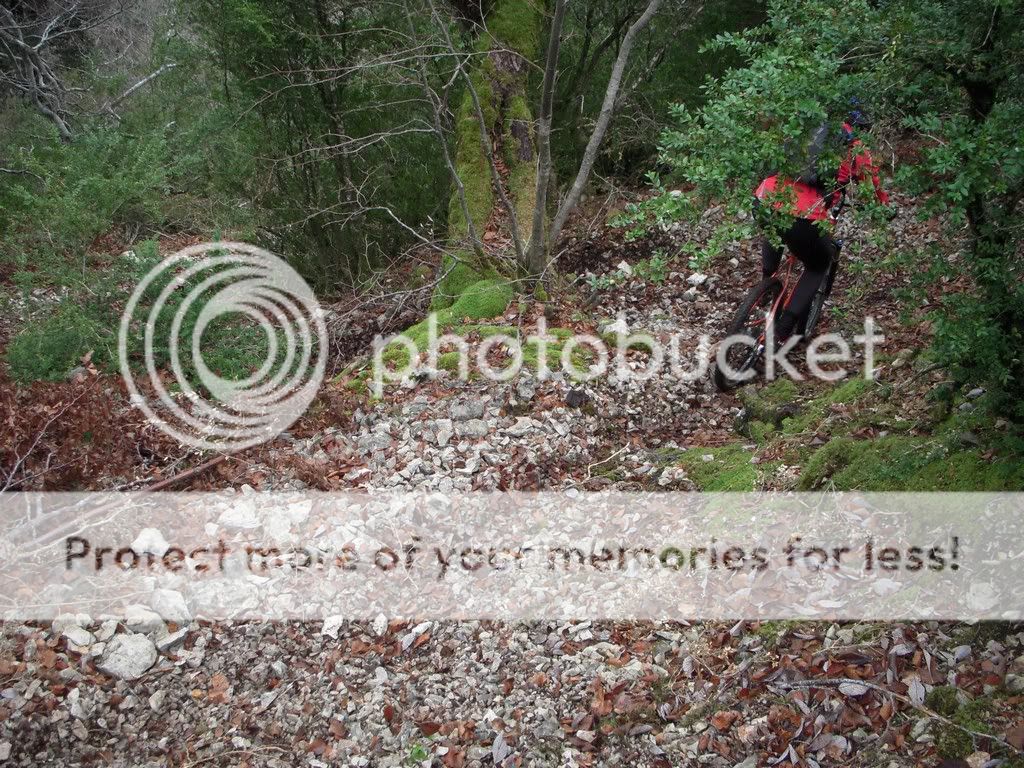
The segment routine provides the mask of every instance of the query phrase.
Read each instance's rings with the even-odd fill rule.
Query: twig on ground
[[[627,451],[629,446],[625,446],[616,452],[601,460],[588,465],[586,475],[586,479],[591,479],[591,470],[595,467],[609,462],[616,457]]]
[[[929,719],[934,719],[958,729],[974,738],[991,740],[1004,746],[1013,752],[1024,755],[1024,751],[1018,749],[1008,742],[1001,738],[992,734],[977,732],[965,727],[925,706],[918,704],[908,697],[877,684],[852,678],[829,678],[823,679],[771,683],[769,687],[775,687],[787,690],[826,687],[838,688],[843,685],[854,685],[877,691],[909,705]]]

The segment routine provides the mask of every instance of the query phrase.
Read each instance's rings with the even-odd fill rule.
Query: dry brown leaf
[[[591,711],[600,718],[611,713],[612,709],[612,702],[606,697],[604,687],[601,678],[597,678],[594,683],[594,697],[591,703]]]
[[[335,718],[332,718],[329,725],[329,733],[336,739],[340,739],[345,737],[347,733],[347,728],[343,723]]]
[[[460,748],[454,747],[450,747],[448,752],[444,756],[442,761],[446,768],[461,768],[464,764],[465,760],[464,753]]]
[[[317,738],[310,742],[307,748],[308,751],[319,756],[324,755],[328,752],[329,748],[328,744],[323,739]]]
[[[58,658],[56,652],[46,647],[38,649],[37,656],[40,666],[45,669],[49,669],[53,668]]]
[[[437,733],[441,728],[441,723],[430,721],[417,722],[417,726],[424,735],[424,736],[429,737]]]
[[[736,710],[721,710],[713,715],[710,721],[713,726],[718,730],[722,732],[729,730],[737,719],[740,717],[741,713]]]
[[[1022,721],[1006,732],[1006,739],[1012,746],[1018,750],[1024,750],[1024,721]]]
[[[886,699],[881,706],[878,713],[883,721],[887,722],[891,719],[893,712],[893,706],[890,699]]]

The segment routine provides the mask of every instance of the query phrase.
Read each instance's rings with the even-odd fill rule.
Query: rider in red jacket
[[[815,223],[827,219],[831,210],[840,203],[849,182],[870,178],[874,186],[876,197],[881,204],[888,205],[890,196],[881,188],[878,169],[866,147],[854,136],[854,126],[867,129],[870,125],[860,112],[853,112],[849,122],[843,124],[843,136],[849,151],[838,169],[835,189],[825,190],[813,185],[775,175],[766,178],[756,189],[755,196],[758,201],[772,199],[775,209],[785,210],[796,218],[790,228],[781,234],[782,243],[804,264],[804,270],[783,312],[776,322],[775,335],[780,341],[789,337],[807,311],[815,293],[824,279],[835,250],[835,245],[830,236]],[[776,272],[781,262],[782,248],[773,246],[765,236],[762,247],[763,274],[767,278]]]

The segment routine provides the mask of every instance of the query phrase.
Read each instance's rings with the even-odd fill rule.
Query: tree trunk
[[[456,115],[456,170],[464,191],[466,206],[474,228],[492,243],[513,243],[520,266],[525,259],[525,245],[534,216],[537,170],[537,156],[528,88],[529,68],[537,58],[542,32],[542,18],[533,0],[496,0],[488,14],[478,38],[476,53],[464,65],[465,90]],[[460,199],[453,193],[450,204],[449,236],[457,245],[465,242],[470,230]],[[502,265],[502,254],[491,251],[484,264],[473,263],[475,270],[484,273]]]
[[[546,59],[541,101],[541,111],[538,121],[538,132],[537,141],[539,158],[536,183],[535,200],[527,266],[531,276],[540,276],[544,273],[546,252],[545,241],[546,200],[552,168],[550,141],[554,93],[561,37],[561,30],[566,10],[567,0],[556,0],[555,12],[552,22]]]

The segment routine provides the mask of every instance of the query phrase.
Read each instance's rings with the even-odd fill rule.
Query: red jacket
[[[851,142],[847,156],[842,162],[837,173],[837,181],[840,189],[852,180],[858,182],[867,177],[871,179],[878,202],[887,206],[889,202],[889,196],[881,187],[878,167],[874,163],[871,154],[858,138]],[[847,130],[850,128],[844,125]]]
[[[867,177],[871,178],[878,201],[884,205],[888,204],[889,196],[881,187],[878,168],[874,163],[870,153],[860,140],[850,142],[848,155],[841,163],[837,173],[837,190],[823,196],[821,191],[813,186],[789,179],[783,179],[778,175],[771,176],[762,181],[755,191],[755,197],[760,200],[779,190],[780,181],[783,189],[793,191],[786,194],[786,199],[775,201],[775,209],[782,209],[789,201],[790,195],[794,196],[788,208],[788,212],[795,216],[812,220],[822,220],[828,217],[828,211],[837,200],[839,191],[852,180],[858,182]],[[843,125],[845,129],[850,130],[849,126]]]

